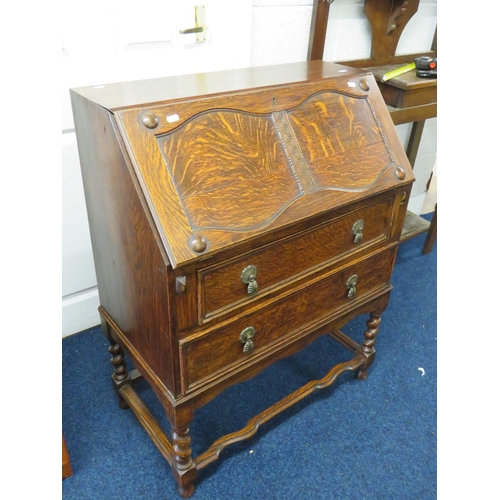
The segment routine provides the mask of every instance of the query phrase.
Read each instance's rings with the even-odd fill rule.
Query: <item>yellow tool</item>
[[[384,74],[380,79],[384,82],[416,68],[416,64],[417,63],[413,62],[412,63],[406,64],[388,72]]]
[[[406,64],[384,74],[381,78],[382,82],[386,82],[388,80],[410,71],[416,68],[416,76],[420,78],[437,78],[437,57],[422,56],[415,59],[413,63]]]

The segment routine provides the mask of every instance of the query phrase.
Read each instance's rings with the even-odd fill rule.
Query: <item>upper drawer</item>
[[[200,320],[201,322],[229,308],[263,295],[279,285],[285,285],[318,265],[327,264],[346,255],[371,246],[388,238],[393,204],[393,197],[311,229],[298,235],[288,238],[227,262],[199,271],[199,295],[201,299]]]

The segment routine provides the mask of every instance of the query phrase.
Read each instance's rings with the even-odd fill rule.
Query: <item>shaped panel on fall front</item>
[[[302,194],[270,115],[257,115],[220,109],[198,114],[173,132],[157,137],[161,152],[192,229],[218,229],[242,231],[252,230],[269,224],[295,199]]]
[[[295,109],[287,112],[288,121],[303,156],[313,183],[316,189],[336,189],[344,191],[369,189],[388,167],[393,164],[394,159],[383,134],[371,104],[367,98],[361,98],[335,92],[318,92]]]

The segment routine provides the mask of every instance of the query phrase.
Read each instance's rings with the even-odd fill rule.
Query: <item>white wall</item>
[[[165,76],[246,67],[250,65],[250,44],[252,0],[203,0],[207,29],[205,43],[196,43],[196,34],[181,35],[180,29],[195,27],[195,0],[180,2],[176,0],[142,0],[139,11],[135,0],[65,0],[62,12],[62,144],[62,335],[66,336],[99,324],[98,309],[99,301],[76,140],[68,90],[74,87]]]
[[[63,243],[63,302],[62,335],[67,336],[100,323],[97,312],[98,296],[78,160],[75,147],[75,139],[70,116],[62,120],[68,123],[62,136],[63,172],[63,219],[62,223]],[[249,6],[240,17],[251,17],[251,30],[248,23],[241,23],[240,36],[241,53],[240,62],[231,60],[232,67],[238,67],[244,63],[253,66],[269,65],[306,60],[313,0],[253,0],[250,9],[250,0],[237,3],[240,10],[245,2]],[[370,26],[363,13],[363,0],[336,0],[331,4],[324,60],[337,61],[370,57]],[[436,23],[437,1],[421,0],[419,10],[409,23],[401,38],[397,53],[409,53],[430,49]],[[416,183],[413,188],[409,206],[413,212],[420,213],[425,197],[425,189],[436,160],[436,119],[427,120],[415,166]],[[106,65],[106,73],[95,81],[72,82],[72,86],[116,81]],[[405,147],[410,134],[411,124],[396,127]],[[66,25],[66,45],[74,28]],[[169,74],[178,74],[182,69],[169,67]],[[204,67],[197,68],[191,65],[189,72],[205,71]],[[127,74],[126,79],[133,79]]]

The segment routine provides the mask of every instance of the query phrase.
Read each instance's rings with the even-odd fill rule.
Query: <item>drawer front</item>
[[[328,263],[345,255],[370,246],[387,239],[389,234],[393,203],[393,197],[382,202],[357,211],[270,246],[227,263],[222,264],[200,271],[200,286],[199,295],[201,299],[200,321],[202,322],[225,309],[257,297],[279,285],[285,284],[316,266]]]
[[[301,336],[301,330],[331,316],[340,309],[353,306],[363,298],[388,286],[393,265],[396,250],[395,246],[339,270],[332,269],[319,279],[295,291],[286,297],[269,304],[257,311],[242,317],[222,327],[199,333],[180,341],[182,378],[184,385],[183,390],[187,391],[199,385],[253,360],[265,351],[278,347],[289,340]]]

